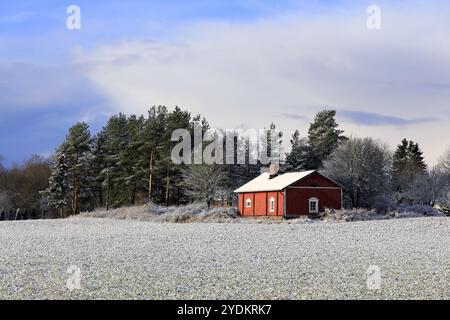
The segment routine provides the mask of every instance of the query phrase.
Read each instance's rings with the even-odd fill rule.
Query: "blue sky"
[[[228,128],[237,126],[260,127],[274,120],[288,134],[298,127],[304,134],[315,112],[326,106],[336,108],[343,128],[351,135],[371,135],[386,141],[392,148],[403,136],[420,141],[431,164],[438,158],[441,150],[450,144],[443,128],[449,126],[450,70],[450,32],[449,5],[444,1],[260,1],[256,0],[138,1],[30,1],[1,1],[0,10],[0,153],[4,158],[4,164],[20,163],[31,154],[49,155],[63,139],[69,126],[78,121],[88,121],[93,132],[98,131],[112,112],[144,113],[147,107],[154,104],[179,105],[206,116],[213,125]],[[371,4],[379,5],[382,10],[383,28],[377,31],[368,31],[365,24],[368,16],[365,8]],[[66,27],[66,9],[71,3],[81,7],[81,30],[70,31]]]

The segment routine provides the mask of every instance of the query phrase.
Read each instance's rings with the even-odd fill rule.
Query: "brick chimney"
[[[270,179],[271,179],[277,176],[278,171],[278,167],[274,164],[270,164],[269,171]]]

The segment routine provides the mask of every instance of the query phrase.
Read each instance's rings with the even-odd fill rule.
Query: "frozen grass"
[[[232,222],[236,221],[238,216],[236,208],[216,208],[208,209],[205,204],[197,203],[184,206],[178,206],[164,207],[152,203],[142,206],[127,207],[110,210],[101,209],[91,212],[82,213],[80,217],[105,218],[120,219],[146,221],[165,223],[179,223],[208,222],[221,223]]]
[[[431,217],[445,217],[445,214],[429,206],[413,205],[399,205],[395,210],[385,213],[379,213],[375,210],[359,209],[341,210],[335,211],[331,210],[321,214],[320,218],[324,221],[367,221],[378,220],[393,219],[408,218]]]
[[[240,218],[236,208],[216,208],[208,209],[206,205],[201,203],[196,203],[184,206],[178,206],[164,207],[151,203],[141,206],[127,207],[109,210],[101,209],[91,212],[82,213],[80,217],[97,218],[103,218],[146,221],[161,223],[241,223],[286,224],[310,223],[323,221],[326,222],[341,222],[366,221],[406,218],[429,217],[445,217],[443,213],[430,207],[415,205],[406,205],[398,206],[396,210],[386,213],[378,213],[374,210],[358,209],[332,211],[328,211],[320,215],[319,219],[311,219],[306,216],[295,219],[285,220],[257,219],[244,219]]]

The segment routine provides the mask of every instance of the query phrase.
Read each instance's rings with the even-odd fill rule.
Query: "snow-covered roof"
[[[311,171],[293,172],[285,173],[270,179],[270,173],[263,173],[259,176],[242,186],[234,191],[236,193],[252,192],[275,191],[280,191],[284,189],[294,183],[298,181],[315,172],[315,170],[309,170]]]

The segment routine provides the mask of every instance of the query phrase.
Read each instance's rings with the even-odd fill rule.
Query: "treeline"
[[[251,162],[249,140],[239,145],[236,137],[233,152],[234,164],[174,164],[171,157],[172,149],[179,141],[172,141],[172,133],[177,129],[185,129],[193,135],[196,128],[200,127],[202,133],[206,133],[210,128],[208,121],[199,115],[192,116],[190,112],[176,107],[171,110],[164,106],[151,107],[146,116],[117,114],[111,117],[99,133],[92,136],[87,123],[78,123],[71,127],[64,141],[57,149],[51,160],[34,157],[22,166],[7,170],[0,166],[0,211],[11,213],[18,209],[42,216],[65,216],[101,208],[107,209],[151,202],[166,205],[181,205],[197,200],[210,202],[218,197],[228,202],[233,200],[233,190],[260,174],[262,165],[260,161]],[[404,139],[392,154],[382,142],[369,138],[346,137],[336,121],[336,110],[323,110],[316,115],[304,138],[297,129],[290,140],[290,149],[288,153],[278,152],[285,155],[280,164],[280,172],[298,171],[316,169],[322,171],[345,188],[345,204],[349,207],[376,208],[380,210],[389,210],[400,204],[438,205],[448,209],[450,201],[450,151],[445,154],[435,168],[429,168],[424,161],[420,146],[415,142]],[[265,153],[274,153],[269,136],[276,126],[272,123],[263,134]],[[239,148],[244,148],[245,162],[239,164],[238,157]],[[283,134],[279,132],[275,143],[282,145]],[[199,147],[192,141],[192,149]]]
[[[78,213],[102,207],[107,209],[144,203],[151,201],[158,204],[168,205],[179,205],[189,203],[195,200],[211,200],[214,195],[220,194],[228,200],[235,188],[259,174],[260,164],[210,165],[194,165],[174,164],[171,158],[172,149],[179,141],[172,141],[172,133],[178,129],[185,129],[193,134],[196,127],[200,126],[203,133],[210,129],[209,123],[199,115],[193,116],[189,112],[176,107],[171,111],[164,105],[150,108],[146,117],[142,116],[118,114],[111,117],[104,128],[97,134],[92,136],[86,123],[78,123],[71,127],[65,140],[57,149],[54,158],[48,188],[41,193],[50,208],[56,208],[61,216]],[[192,150],[196,147],[192,140]]]
[[[40,156],[34,155],[20,166],[14,166],[10,169],[6,169],[2,166],[0,160],[0,219],[15,219],[16,217],[25,218],[44,218],[47,211],[45,201],[40,194],[40,191],[48,187],[48,180],[51,172],[50,161]]]

